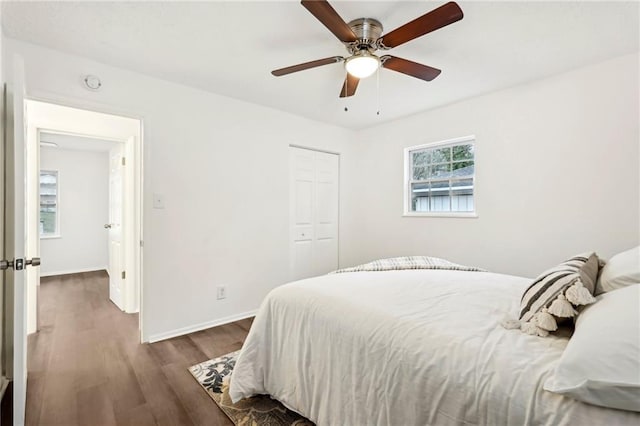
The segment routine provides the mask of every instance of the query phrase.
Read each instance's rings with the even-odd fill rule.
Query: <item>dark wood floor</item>
[[[108,300],[108,278],[104,271],[42,278],[40,293],[40,331],[28,338],[28,373],[26,425],[137,425],[233,425],[187,371],[188,366],[240,349],[252,323],[249,319],[152,344],[139,344],[137,314],[124,314]]]

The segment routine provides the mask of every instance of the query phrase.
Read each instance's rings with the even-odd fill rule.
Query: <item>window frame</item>
[[[403,149],[404,162],[403,191],[403,217],[434,217],[457,218],[478,218],[478,213],[476,192],[477,184],[477,179],[475,171],[475,166],[477,163],[477,148],[475,134],[461,137],[407,147]],[[413,169],[411,156],[413,152],[425,149],[434,149],[440,147],[461,145],[468,144],[473,145],[473,152],[474,172],[471,177],[473,181],[473,196],[474,194],[473,204],[474,210],[470,212],[458,212],[454,211],[438,212],[417,212],[411,210],[411,193],[412,175]]]
[[[50,239],[61,238],[60,221],[60,175],[59,170],[47,169],[41,169],[38,174],[39,178],[38,184],[39,194],[38,224],[41,218],[40,197],[40,176],[44,173],[55,174],[56,178],[56,200],[55,229],[55,233],[39,233],[39,239]]]

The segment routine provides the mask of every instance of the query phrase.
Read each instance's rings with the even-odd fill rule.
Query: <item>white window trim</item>
[[[403,217],[430,217],[453,218],[478,218],[477,198],[475,197],[477,185],[477,178],[475,172],[473,176],[474,188],[474,212],[415,212],[410,210],[410,192],[409,188],[410,184],[410,152],[426,148],[435,148],[439,146],[461,144],[465,142],[472,142],[474,146],[474,165],[476,162],[477,147],[475,134],[436,142],[417,145],[404,148],[403,152],[404,160],[403,187]]]
[[[40,169],[38,175],[39,177],[42,172],[47,172],[51,173],[55,172],[56,176],[56,232],[52,234],[40,234],[39,239],[57,239],[62,238],[60,227],[60,187],[61,189],[60,180],[60,175],[59,170],[47,169]],[[40,209],[38,209],[38,224],[40,220]],[[38,195],[38,203],[40,202],[40,198]],[[38,186],[39,189],[39,183]]]

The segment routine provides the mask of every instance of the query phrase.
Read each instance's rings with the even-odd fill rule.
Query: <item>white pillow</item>
[[[544,384],[544,390],[566,395],[575,399],[596,405],[640,412],[640,283],[597,296],[597,302],[585,308],[577,319],[575,331],[563,353],[553,375]]]
[[[640,282],[640,246],[631,249],[615,255],[608,261],[602,269],[601,274],[596,287],[596,295],[600,294]]]

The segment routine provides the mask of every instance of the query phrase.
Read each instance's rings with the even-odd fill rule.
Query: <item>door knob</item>
[[[104,227],[105,229],[109,229],[113,226],[110,224],[105,224]]]
[[[0,260],[0,270],[6,270],[10,268],[13,268],[14,264],[14,261],[12,260]]]
[[[31,259],[26,259],[25,262],[26,265],[38,266],[41,264],[41,260],[39,257],[35,257]]]
[[[41,262],[40,258],[34,257],[33,259],[27,259],[17,258],[13,260],[0,260],[0,270],[14,269],[18,271],[23,270],[25,265],[40,266]]]

